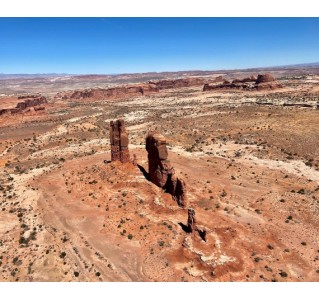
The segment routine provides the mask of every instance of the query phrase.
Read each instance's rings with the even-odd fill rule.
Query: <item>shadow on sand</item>
[[[191,232],[188,226],[187,226],[181,222],[178,223],[181,227],[186,233],[190,233]]]
[[[137,165],[139,169],[143,174],[145,178],[149,181],[150,181],[150,177],[148,172],[146,171],[144,167],[138,164]]]

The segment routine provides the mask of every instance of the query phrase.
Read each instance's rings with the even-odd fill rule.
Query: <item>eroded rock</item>
[[[251,76],[241,79],[234,79],[232,82],[226,81],[220,84],[205,84],[203,88],[203,91],[217,90],[230,90],[228,89],[243,90],[252,91],[256,90],[260,91],[261,90],[272,90],[280,88],[282,88],[282,86],[272,75],[268,74],[259,74],[257,78],[255,76]]]
[[[40,105],[48,103],[46,97],[39,95],[23,95],[25,96],[20,96],[16,98],[19,100],[24,100],[19,102],[18,102],[15,107],[11,107],[5,108],[0,110],[0,115],[7,114],[12,114],[21,113],[30,111],[26,109],[34,108],[34,111],[44,110],[46,108],[43,106],[40,107]]]
[[[122,119],[118,119],[120,120],[112,121],[110,123],[110,133],[111,155],[111,160],[114,161],[120,161],[123,163],[129,162],[130,160],[130,156],[128,148],[129,141],[128,138],[128,134],[125,127],[124,120]]]
[[[56,95],[59,97],[70,99],[74,99],[78,100],[85,99],[99,100],[118,99],[123,99],[131,97],[136,97],[158,92],[158,88],[153,84],[141,84],[137,85],[127,86],[122,86],[111,88],[104,89],[102,88],[95,88],[75,91],[71,93],[67,93]]]
[[[195,210],[192,208],[188,208],[188,218],[187,223],[188,231],[190,232],[194,232],[196,228],[196,227]]]
[[[168,160],[167,142],[164,136],[157,132],[150,132],[146,139],[146,149],[148,153],[149,175],[151,182],[162,188],[172,195],[177,202],[179,206],[184,207],[186,206],[187,199],[186,196],[186,185],[183,179],[177,177],[173,168]]]
[[[256,84],[270,82],[274,82],[275,80],[275,78],[270,74],[259,74],[256,81]]]
[[[154,84],[158,89],[163,90],[161,89],[166,89],[181,88],[186,87],[199,86],[205,83],[206,79],[202,78],[198,78],[194,77],[196,78],[183,78],[171,80],[169,78],[168,80],[152,81],[148,82],[151,84]]]

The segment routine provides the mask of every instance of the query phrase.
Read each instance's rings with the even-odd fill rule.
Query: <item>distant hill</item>
[[[306,69],[319,68],[319,62],[315,62],[313,63],[308,63],[287,65],[266,67],[258,67],[242,69],[202,70],[175,71],[159,72],[132,73],[110,74],[79,74],[57,73],[30,74],[8,74],[0,73],[0,80],[21,79],[47,78],[68,77],[73,77],[85,79],[89,79],[106,78],[104,77],[113,78],[136,75],[134,76],[141,76],[145,78],[149,77],[151,79],[157,78],[159,79],[164,78],[171,75],[178,76],[202,76],[209,75],[217,73],[244,72],[250,71],[251,72],[257,72],[271,70],[302,69]]]
[[[72,76],[72,75],[64,73],[59,74],[57,73],[53,73],[35,74],[8,74],[0,73],[0,79],[4,80],[5,79],[17,79],[24,78],[28,79],[35,78],[46,78],[57,77],[62,76],[60,77],[67,76]]]

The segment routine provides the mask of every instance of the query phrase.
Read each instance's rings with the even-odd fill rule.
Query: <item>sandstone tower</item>
[[[148,153],[149,175],[152,182],[165,190],[173,196],[174,200],[176,200],[179,206],[185,207],[187,199],[186,196],[186,185],[183,179],[177,177],[174,169],[171,165],[167,158],[168,158],[167,144],[164,136],[157,132],[150,132],[146,139],[146,149]]]
[[[110,122],[110,133],[111,155],[111,160],[114,161],[120,161],[123,163],[130,162],[130,156],[128,148],[129,141],[128,138],[128,134],[126,131],[124,122],[123,118],[118,120]]]
[[[192,208],[188,208],[188,218],[187,225],[189,232],[194,232],[196,227],[195,210]]]

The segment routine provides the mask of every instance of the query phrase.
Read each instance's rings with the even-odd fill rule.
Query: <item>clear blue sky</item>
[[[319,62],[319,18],[0,18],[0,73],[84,73],[106,74],[136,72],[191,70],[210,70],[269,66],[315,62]]]

